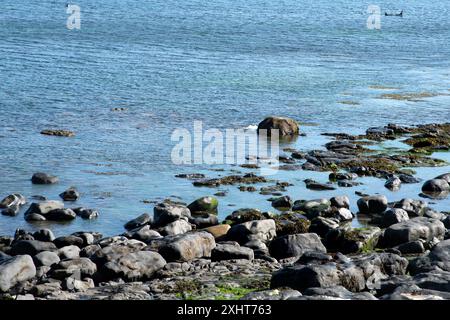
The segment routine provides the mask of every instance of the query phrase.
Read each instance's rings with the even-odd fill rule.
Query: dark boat
[[[403,9],[401,12],[397,13],[389,13],[385,12],[385,16],[396,16],[403,17]]]

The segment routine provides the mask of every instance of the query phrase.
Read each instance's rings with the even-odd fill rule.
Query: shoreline
[[[377,128],[370,128],[362,135],[324,133],[334,139],[322,149],[305,152],[284,149],[289,156],[280,158],[282,171],[329,172],[329,181],[325,183],[309,179],[302,181],[310,191],[330,190],[340,195],[325,199],[293,199],[285,195],[286,187],[296,182],[270,180],[252,173],[236,174],[214,178],[199,175],[178,177],[192,181],[193,187],[203,187],[206,193],[214,194],[221,185],[234,186],[244,192],[257,192],[270,197],[272,207],[280,212],[276,214],[239,206],[221,222],[217,217],[218,197],[207,195],[189,204],[168,200],[156,204],[153,215],[144,214],[128,222],[122,235],[103,238],[101,234],[84,231],[56,238],[50,230],[44,229],[31,233],[19,229],[14,236],[0,236],[0,293],[0,299],[95,299],[99,298],[130,299],[340,299],[450,299],[450,289],[441,282],[450,282],[449,239],[450,217],[448,212],[435,211],[426,203],[435,199],[448,199],[450,174],[439,169],[445,162],[432,157],[434,152],[450,149],[450,123],[406,127],[392,124]],[[24,215],[28,221],[70,221],[74,219],[95,219],[99,212],[86,208],[67,209],[64,205],[78,196],[76,190],[67,189],[61,196],[67,202],[34,200]],[[375,177],[385,180],[385,189],[361,195],[356,204],[359,212],[352,212],[349,208],[354,205],[345,194],[345,188],[356,185],[361,177]],[[417,198],[392,202],[382,194],[384,190],[392,190],[406,184],[417,185]],[[437,181],[419,181],[409,167],[436,167]],[[378,151],[371,149],[384,141],[401,140],[410,146],[410,150]],[[15,215],[27,201],[16,194],[4,214]],[[58,179],[45,174],[34,174],[33,183],[54,184]],[[367,226],[353,229],[351,222],[357,217],[367,217]]]

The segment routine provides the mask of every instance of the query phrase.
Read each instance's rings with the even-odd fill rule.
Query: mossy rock
[[[189,203],[188,207],[190,210],[192,215],[205,214],[203,213],[216,214],[217,216],[217,211],[218,205],[219,203],[217,198],[210,196],[205,196],[207,197],[202,197],[194,201],[190,204]]]

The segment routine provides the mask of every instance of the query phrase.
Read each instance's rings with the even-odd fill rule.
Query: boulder
[[[449,182],[443,179],[432,179],[425,182],[422,187],[422,191],[425,193],[437,193],[446,192],[450,191],[450,187]]]
[[[416,217],[404,222],[402,222],[392,225],[386,229],[382,238],[381,245],[384,247],[393,247],[405,243],[421,239],[427,241],[429,241],[435,238],[442,240],[445,234],[445,226],[441,221],[424,217]]]
[[[57,249],[55,245],[51,242],[45,242],[34,240],[22,240],[15,242],[12,246],[10,251],[11,255],[28,255],[33,256],[43,251],[56,251]]]
[[[80,195],[78,191],[73,187],[72,187],[59,194],[59,196],[65,201],[75,201],[79,199]]]
[[[325,244],[328,250],[334,252],[340,252],[345,254],[352,253],[371,252],[376,246],[381,233],[381,229],[377,227],[366,227],[364,228],[342,228],[334,229],[327,233],[325,237]]]
[[[214,261],[228,260],[239,259],[254,260],[254,254],[253,250],[247,247],[242,247],[237,244],[233,244],[223,243],[225,244],[218,243],[211,253],[211,260]]]
[[[158,231],[154,230],[151,229],[149,225],[145,225],[142,227],[140,227],[130,231],[125,234],[127,237],[141,241],[145,242],[146,243],[152,240],[162,238],[162,236]]]
[[[293,212],[287,212],[282,214],[273,216],[274,221],[275,219],[276,228],[276,232],[278,236],[301,233],[307,233],[311,223],[305,216],[299,213]]]
[[[387,209],[388,202],[387,198],[383,195],[377,195],[373,196],[369,196],[360,198],[357,202],[358,208],[359,208],[359,212],[363,214],[379,214],[383,212]]]
[[[348,197],[346,196],[335,196],[330,199],[331,206],[333,206],[337,208],[347,208],[347,210],[350,206],[350,201]]]
[[[8,259],[0,260],[0,292],[5,292],[19,283],[32,279],[36,274],[36,269],[31,256],[27,255],[20,255]]]
[[[60,261],[58,264],[52,266],[51,276],[56,279],[63,279],[68,277],[74,275],[82,277],[90,277],[94,275],[97,271],[97,265],[88,258],[77,258],[75,259],[69,259]]]
[[[125,229],[130,230],[136,229],[152,223],[152,218],[146,213],[144,213],[136,218],[129,221],[124,225]]]
[[[24,216],[24,217],[27,222],[31,222],[46,221],[46,219],[43,215],[35,213],[31,213]]]
[[[284,196],[274,199],[272,202],[272,207],[282,210],[287,210],[291,208],[293,204],[293,202],[289,196]]]
[[[99,213],[97,210],[84,208],[74,208],[73,210],[78,217],[79,215],[82,219],[89,220],[93,219],[98,218],[99,214]]]
[[[249,208],[243,208],[245,209],[240,209],[233,211],[230,215],[225,218],[225,221],[229,221],[232,225],[250,221],[259,220],[263,220],[268,218],[268,216],[264,213],[257,209]]]
[[[259,133],[265,132],[260,130],[266,130],[266,133],[269,137],[271,134],[271,130],[278,130],[279,137],[287,136],[291,136],[298,135],[299,131],[299,127],[297,122],[291,118],[283,117],[278,117],[273,116],[265,118],[258,126],[257,131]]]
[[[188,219],[191,215],[190,210],[185,206],[180,204],[165,202],[157,204],[154,208],[154,225],[159,227],[160,226],[164,226],[167,224],[182,218]]]
[[[205,228],[201,230],[209,233],[213,235],[216,240],[224,238],[230,229],[231,228],[230,225],[226,224],[221,224],[217,225]]]
[[[311,226],[310,224],[309,232],[318,234],[319,236],[324,237],[332,230],[339,228],[339,222],[337,219],[331,218],[317,217],[311,221]]]
[[[61,248],[67,246],[71,246],[73,245],[81,248],[84,244],[84,242],[83,238],[77,236],[71,235],[67,236],[63,236],[59,237],[54,240],[54,244],[59,248]]]
[[[28,209],[25,213],[25,217],[26,216],[30,214],[38,214],[44,216],[45,216],[51,211],[64,208],[64,204],[62,202],[58,201],[43,201],[39,203],[32,203]]]
[[[17,194],[13,194],[9,195],[3,199],[0,203],[0,208],[2,209],[15,208],[19,208],[25,204],[26,204],[26,199],[23,195],[19,194],[15,193]]]
[[[402,181],[398,176],[391,176],[385,183],[385,187],[390,190],[392,191],[396,191],[400,189]]]
[[[314,233],[306,233],[302,234],[298,234],[288,235],[276,238],[270,243],[269,248],[270,254],[277,259],[281,259],[291,257],[299,257],[308,251],[316,251],[326,253],[326,248],[322,243],[318,235]]]
[[[218,199],[214,197],[210,196],[205,196],[207,197],[202,197],[194,201],[188,205],[188,209],[189,209],[192,215],[203,214],[205,213],[218,215],[217,214],[218,203]]]
[[[197,258],[207,257],[211,257],[211,252],[215,247],[216,245],[214,237],[208,232],[193,232],[173,237],[170,242],[165,244],[159,249],[159,253],[169,262],[178,261],[184,261],[188,262]]]
[[[57,253],[61,260],[68,259],[75,259],[80,257],[80,249],[78,246],[72,245],[68,245],[70,246],[61,247],[63,248],[58,249]]]
[[[122,278],[126,281],[136,281],[147,280],[151,278],[155,272],[161,269],[166,265],[166,261],[164,259],[159,253],[151,251],[139,251],[130,253],[120,256],[116,259],[108,262],[102,267],[101,271],[102,275],[108,279]]]
[[[198,214],[189,218],[189,223],[193,224],[194,225],[198,228],[204,228],[217,225],[219,222],[217,215],[213,214],[209,214],[207,213],[205,214]]]
[[[59,181],[58,177],[54,176],[44,173],[39,172],[34,174],[33,175],[31,179],[32,183],[35,184],[54,184],[59,182]]]
[[[394,224],[406,221],[410,220],[409,219],[408,213],[404,210],[402,209],[394,208],[386,211],[382,214],[381,219],[381,223],[384,228],[386,228]]]
[[[265,243],[271,241],[276,235],[276,225],[274,219],[266,219],[264,220],[258,220],[246,222],[232,226],[230,230],[228,231],[227,236],[228,240],[236,241],[241,244],[254,240],[260,240]]]
[[[450,184],[450,173],[447,173],[440,175],[435,178],[436,179],[442,179],[446,181]]]
[[[71,209],[67,208],[65,209],[56,209],[49,212],[45,215],[46,219],[52,221],[68,221],[72,220],[76,218],[76,213]]]
[[[55,264],[59,263],[61,259],[59,257],[55,252],[48,251],[44,251],[37,254],[32,258],[34,262],[37,267],[46,266],[50,267]]]
[[[47,242],[51,242],[55,240],[55,237],[53,233],[50,229],[41,229],[33,233],[33,236],[35,240]]]
[[[172,236],[176,235],[183,234],[192,230],[192,227],[190,223],[184,220],[176,220],[159,229],[159,233],[164,236]]]
[[[312,200],[308,201],[302,200],[295,201],[292,210],[295,211],[300,211],[304,212],[306,216],[310,219],[312,219],[319,216],[324,212],[330,209],[331,203],[328,199],[315,199],[317,200]]]
[[[413,217],[422,216],[426,207],[427,207],[427,203],[421,200],[415,200],[407,198],[394,203],[393,207],[396,208],[405,210],[408,213],[409,217]]]

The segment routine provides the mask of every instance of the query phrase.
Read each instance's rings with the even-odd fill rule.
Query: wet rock
[[[190,211],[187,207],[180,204],[162,202],[155,206],[154,211],[154,226],[163,226],[167,224],[182,218],[188,219],[191,215]]]
[[[75,201],[79,199],[80,195],[78,191],[74,188],[72,187],[59,194],[59,196],[65,201]]]
[[[328,217],[331,217],[336,219],[339,221],[348,221],[352,220],[354,216],[350,210],[346,208],[341,208],[331,207],[329,211],[324,214]]]
[[[68,259],[75,259],[80,257],[80,248],[74,245],[69,245],[71,246],[66,246],[59,249],[58,249],[57,253],[61,260]]]
[[[197,179],[201,179],[205,178],[205,175],[203,174],[197,173],[194,173],[190,174],[178,174],[174,176],[178,178],[183,178],[192,180]]]
[[[272,207],[282,210],[287,210],[291,208],[293,204],[293,202],[289,196],[284,196],[274,199],[272,202]]]
[[[348,181],[357,179],[358,177],[358,175],[354,173],[346,173],[332,172],[331,174],[330,172],[329,179],[331,181],[343,181],[348,180]]]
[[[307,189],[316,190],[320,191],[323,190],[334,190],[336,189],[333,185],[320,183],[314,180],[310,179],[305,179],[307,180],[304,180]]]
[[[42,221],[46,221],[46,218],[43,216],[39,214],[35,213],[31,213],[24,216],[25,220],[29,222],[35,222]]]
[[[38,172],[40,173],[36,173],[32,176],[31,180],[33,184],[54,184],[59,182],[59,181],[58,177],[54,176],[44,173]]]
[[[177,220],[175,221],[170,223],[163,227],[159,229],[160,234],[164,236],[172,236],[176,235],[183,234],[192,230],[191,224],[188,222],[184,220]]]
[[[44,251],[37,254],[32,258],[34,262],[37,267],[46,266],[50,267],[51,266],[60,262],[61,259],[59,257],[57,253],[49,251]]]
[[[48,242],[52,242],[55,238],[54,234],[53,233],[50,229],[41,229],[32,234],[34,238],[34,239],[40,241]]]
[[[394,203],[393,207],[396,208],[402,209],[406,211],[410,217],[413,217],[422,216],[426,207],[427,207],[427,203],[421,200],[415,200],[407,198],[408,199],[403,199],[395,203]]]
[[[54,136],[65,137],[71,137],[75,136],[75,133],[71,131],[67,130],[57,129],[44,129],[46,130],[42,130],[40,133],[44,135]]]
[[[106,263],[101,270],[103,276],[109,279],[121,278],[127,281],[133,281],[146,280],[151,278],[155,272],[161,269],[165,266],[166,262],[162,256],[159,253],[151,251],[140,251],[126,254]]]
[[[189,218],[189,223],[190,223],[194,225],[198,228],[204,228],[217,225],[219,222],[217,215],[213,214],[206,214],[200,215],[193,216]]]
[[[70,236],[62,236],[57,238],[53,241],[56,246],[56,247],[61,248],[67,246],[76,246],[80,248],[83,247],[84,243],[84,240],[80,237],[72,235],[68,235]]]
[[[26,204],[26,199],[23,195],[19,194],[15,193],[17,194],[13,194],[9,195],[3,199],[0,203],[0,208],[3,209],[13,208],[14,210],[18,209],[25,204]]]
[[[435,178],[436,179],[442,179],[446,181],[450,184],[450,173],[447,173],[440,175]]]
[[[240,175],[232,175],[219,178],[208,179],[198,180],[193,182],[193,185],[199,187],[217,187],[221,185],[249,184],[264,183],[269,182],[266,178],[262,176],[258,176],[252,173],[249,173],[242,176]]]
[[[226,224],[219,224],[221,225],[212,226],[201,230],[209,233],[213,235],[216,240],[223,239],[231,228],[230,225]]]
[[[383,212],[387,209],[388,202],[387,198],[383,195],[376,195],[374,196],[362,197],[357,201],[358,209],[359,207],[359,212],[363,214],[379,214]]]
[[[402,183],[409,184],[419,183],[421,180],[411,175],[407,174],[399,174],[398,176]]]
[[[402,181],[401,180],[399,177],[394,175],[386,181],[385,186],[388,189],[392,191],[396,191],[400,189]]]
[[[278,130],[279,135],[280,137],[287,136],[291,136],[298,135],[299,131],[299,127],[297,122],[291,118],[283,117],[279,117],[271,116],[273,117],[268,117],[258,124],[258,133],[263,132],[260,130],[266,130],[265,132],[269,137],[271,134],[271,130]]]
[[[237,244],[222,243],[218,243],[211,253],[211,260],[214,261],[241,259],[254,260],[254,254],[253,250],[247,247],[242,247]]]
[[[45,215],[46,220],[57,221],[68,221],[72,220],[76,218],[76,213],[71,209],[68,208],[64,209],[56,209],[49,212]]]
[[[25,217],[26,216],[30,214],[38,214],[42,216],[46,216],[51,211],[64,208],[64,204],[62,202],[58,201],[42,201],[44,202],[36,203],[32,203],[28,209],[25,213]]]
[[[188,209],[189,209],[192,215],[203,214],[203,213],[216,214],[217,216],[217,212],[218,202],[217,198],[210,196],[206,196],[208,197],[202,197],[194,201],[190,204],[188,205]]]
[[[347,208],[347,210],[350,206],[350,201],[348,197],[346,196],[335,196],[330,199],[331,206],[338,208]]]
[[[151,229],[149,225],[144,225],[143,227],[139,227],[126,233],[125,235],[130,238],[145,242],[146,243],[152,240],[162,238],[162,236],[158,231],[154,230]]]
[[[179,261],[185,261],[187,262],[197,258],[207,257],[211,257],[211,251],[215,248],[216,244],[213,236],[207,232],[195,232],[181,235],[174,237],[171,241],[160,248],[159,252],[168,262]]]
[[[20,210],[20,207],[16,206],[11,206],[7,208],[1,210],[1,214],[6,216],[10,216],[12,217],[17,216]]]
[[[231,240],[236,241],[241,244],[244,244],[250,241],[255,240],[259,240],[266,243],[272,240],[276,235],[276,225],[274,219],[266,219],[264,220],[260,220],[250,221],[235,225],[231,227],[227,234],[227,238]]]
[[[325,244],[328,250],[334,252],[338,251],[345,254],[352,253],[370,252],[373,251],[377,244],[379,237],[381,233],[381,229],[377,227],[368,227],[364,228],[341,229],[343,228],[334,229],[327,233],[325,239]]]
[[[129,221],[124,225],[125,229],[130,230],[136,229],[152,223],[152,220],[150,216],[146,213],[144,213],[136,218]]]
[[[98,218],[99,214],[99,213],[97,210],[84,208],[80,207],[81,208],[74,208],[73,210],[78,217],[79,215],[82,219],[89,220]]]
[[[381,223],[384,228],[386,228],[397,223],[398,223],[410,220],[409,219],[408,213],[404,210],[402,209],[395,208],[387,210],[383,213],[381,219]]]
[[[437,220],[423,217],[416,217],[404,222],[402,222],[392,225],[386,229],[382,238],[381,245],[384,247],[393,247],[405,243],[415,241],[420,239],[429,241],[435,238],[442,240],[445,234],[445,227],[442,222]]]
[[[21,240],[14,243],[11,248],[10,254],[15,256],[16,255],[28,255],[33,256],[43,251],[56,251],[56,246],[51,242],[45,242],[34,240]]]
[[[448,182],[444,179],[432,179],[427,181],[426,181],[422,187],[422,191],[425,193],[437,193],[446,192],[450,191],[450,186]]]
[[[17,284],[28,280],[33,278],[36,274],[36,269],[31,256],[27,255],[20,255],[8,259],[0,260],[0,292],[6,292]]]
[[[324,237],[332,230],[339,228],[339,223],[336,219],[330,218],[321,217],[317,217],[311,221],[311,225],[308,232],[317,233],[319,236]]]
[[[326,248],[322,243],[318,235],[314,233],[307,233],[303,234],[298,234],[288,235],[276,238],[270,243],[269,248],[270,254],[277,259],[281,259],[291,257],[299,257],[307,251],[316,251],[326,253]]]
[[[302,200],[295,201],[292,210],[295,211],[300,211],[304,212],[306,216],[310,219],[320,216],[321,214],[329,209],[331,205],[330,201],[327,199],[318,199],[316,200],[312,200],[308,201]]]

